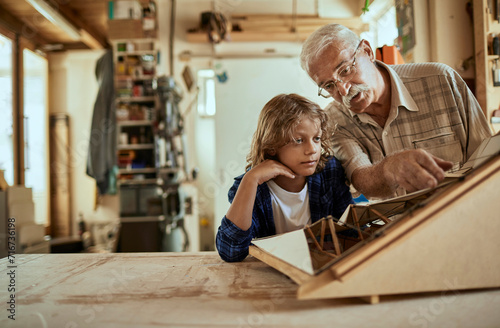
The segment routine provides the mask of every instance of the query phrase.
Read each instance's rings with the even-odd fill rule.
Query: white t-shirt
[[[276,233],[279,234],[304,228],[306,225],[310,224],[311,219],[309,201],[308,187],[306,183],[303,189],[299,192],[288,192],[277,185],[274,181],[270,180],[267,184],[270,190]]]

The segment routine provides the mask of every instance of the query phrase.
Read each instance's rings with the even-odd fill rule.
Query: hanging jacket
[[[116,118],[114,100],[114,83],[113,54],[112,50],[108,50],[105,54],[98,59],[95,72],[99,87],[97,97],[94,106],[87,160],[87,175],[95,179],[100,194],[106,194],[111,188],[109,181],[113,174],[115,174],[113,168],[116,164]]]

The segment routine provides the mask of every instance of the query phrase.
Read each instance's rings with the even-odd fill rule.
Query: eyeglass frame
[[[319,86],[318,87],[318,96],[321,96],[325,98],[329,98],[333,96],[333,95],[324,89],[324,85],[325,86],[330,83],[333,83],[335,87],[338,91],[338,88],[337,83],[346,83],[352,80],[352,78],[357,72],[356,63],[356,59],[357,53],[360,48],[361,44],[363,43],[364,39],[362,39],[359,43],[355,50],[351,60],[350,59],[351,64],[348,64],[340,68],[347,68],[350,67],[354,69],[354,71],[350,76],[352,77],[349,79],[344,81],[339,78],[326,81]],[[326,96],[322,94],[322,90],[324,90],[329,94]],[[343,70],[339,69],[339,72]],[[333,73],[332,76],[333,78]]]

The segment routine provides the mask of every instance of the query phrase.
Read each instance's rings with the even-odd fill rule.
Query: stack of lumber
[[[302,42],[315,30],[324,25],[332,23],[338,23],[350,28],[357,34],[368,30],[369,26],[358,17],[352,18],[322,18],[315,15],[289,15],[259,14],[255,15],[239,14],[235,14],[231,16],[231,22],[233,26],[233,30],[230,35],[230,40],[235,42],[242,41],[293,41]],[[188,32],[187,38],[189,42],[208,42],[208,38],[205,32]]]

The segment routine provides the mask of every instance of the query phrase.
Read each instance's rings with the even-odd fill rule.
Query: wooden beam
[[[37,29],[30,24],[24,22],[11,15],[5,8],[0,5],[0,24],[9,30],[16,34],[20,35],[25,38],[31,41],[36,46],[42,45],[48,43],[47,40],[42,37],[37,33]]]
[[[81,41],[90,48],[93,49],[103,49],[104,47],[105,46],[84,29],[81,29],[80,34],[81,32]]]
[[[23,78],[24,74],[23,57],[23,51],[20,40],[19,34],[17,34],[12,48],[13,62],[13,95],[12,99],[14,112],[13,115],[14,152],[14,185],[24,185],[25,181],[24,169],[25,165],[24,158],[24,147],[25,143],[24,136],[24,106],[23,99],[24,89]]]
[[[230,34],[231,42],[256,42],[277,41],[296,42],[300,42],[304,41],[308,37],[310,33],[300,33],[285,32],[287,33],[279,32],[272,33],[266,32],[231,32]],[[208,36],[206,32],[191,32],[187,34],[187,41],[193,43],[204,43],[209,42]]]
[[[475,96],[486,117],[488,117],[487,99],[488,67],[486,60],[487,52],[487,43],[486,39],[487,31],[486,23],[488,19],[486,16],[487,5],[486,0],[473,0],[473,11],[474,33],[474,45],[475,67]]]
[[[362,296],[358,298],[365,302],[373,305],[374,304],[378,304],[380,301],[379,295],[371,295],[367,296]]]
[[[59,4],[58,9],[63,16],[71,23],[81,30],[82,37],[81,41],[87,45],[90,49],[96,49],[109,48],[110,46],[105,36],[91,26],[86,22],[76,13],[67,5],[63,4]]]

